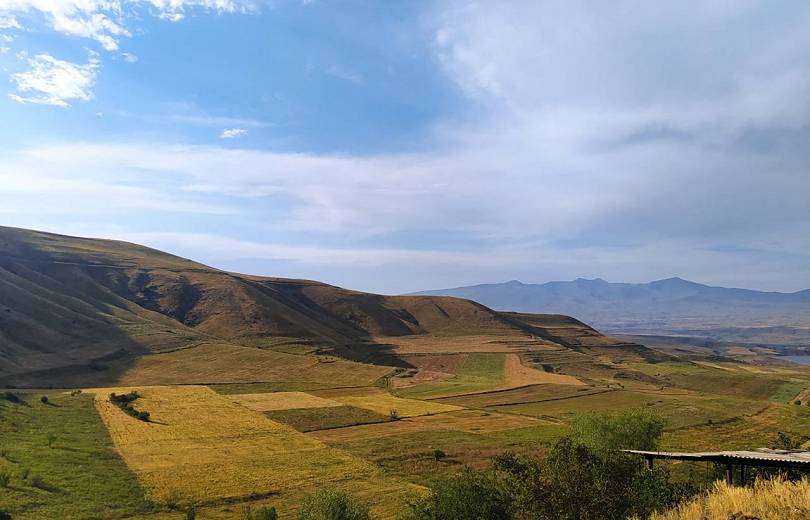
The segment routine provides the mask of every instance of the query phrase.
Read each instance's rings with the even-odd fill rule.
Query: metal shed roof
[[[744,464],[747,460],[752,465],[795,466],[810,467],[810,451],[804,450],[781,450],[761,448],[755,451],[726,451],[704,452],[675,452],[632,450],[623,450],[624,452],[654,458],[681,460],[706,461]]]

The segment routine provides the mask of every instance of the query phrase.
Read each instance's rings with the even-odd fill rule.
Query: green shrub
[[[401,417],[399,413],[396,409],[391,409],[389,412],[389,418],[395,421],[400,419]]]
[[[438,462],[442,460],[447,456],[445,452],[439,449],[437,449],[433,451],[433,455],[434,459]]]
[[[44,404],[48,404],[49,400],[47,396],[43,395],[40,399],[40,402]]]
[[[55,434],[51,433],[50,432],[47,436],[47,444],[49,448],[52,448],[54,443],[55,442],[57,438]]]
[[[47,490],[48,486],[44,479],[38,475],[34,475],[29,478],[28,483],[29,481],[30,486],[40,489]]]
[[[794,401],[794,405],[801,406],[802,402],[802,401],[797,399],[797,400]]]
[[[255,511],[252,515],[251,520],[277,520],[278,516],[275,507],[261,507]]]
[[[116,405],[127,414],[139,420],[146,422],[150,422],[150,416],[149,412],[136,410],[132,404],[136,400],[140,398],[140,396],[136,391],[132,391],[127,394],[121,394],[111,393],[109,397],[111,402]]]
[[[410,520],[511,520],[513,516],[513,501],[506,490],[492,474],[467,469],[461,474],[449,479],[437,481],[431,485],[431,491],[429,495],[411,504]]]
[[[665,423],[663,419],[652,411],[645,409],[632,409],[617,413],[587,413],[576,417],[572,423],[569,435],[573,443],[585,446],[601,454],[623,449],[652,450],[657,449]]]
[[[368,507],[356,501],[352,496],[345,492],[332,489],[325,489],[305,498],[299,514],[299,520],[372,520]]]
[[[196,520],[196,508],[194,505],[190,505],[186,510],[185,513],[185,517],[184,515],[185,520]]]
[[[6,400],[13,403],[18,404],[23,404],[23,400],[16,394],[12,392],[8,391],[7,391],[3,393],[2,397]]]

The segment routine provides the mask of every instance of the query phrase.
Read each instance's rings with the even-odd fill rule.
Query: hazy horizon
[[[810,288],[810,53],[810,3],[684,1],[678,4],[559,2],[408,2],[341,5],[321,0],[11,0],[0,3],[0,195],[0,225],[140,243],[224,269],[260,275],[314,279],[355,289],[391,294],[513,280],[536,283],[582,277],[637,283],[677,276],[709,285],[789,292]]]

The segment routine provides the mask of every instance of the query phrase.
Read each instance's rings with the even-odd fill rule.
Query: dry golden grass
[[[575,377],[568,375],[551,373],[528,367],[522,364],[520,358],[517,354],[506,354],[504,374],[505,374],[505,384],[499,389],[509,389],[528,385],[541,384],[575,385],[580,386],[586,384]]]
[[[472,352],[485,352],[512,353],[529,350],[543,348],[541,342],[534,340],[529,336],[521,333],[506,333],[502,334],[476,335],[444,336],[430,336],[426,335],[391,337],[378,337],[374,339],[379,343],[393,345],[396,353],[401,354],[467,353]]]
[[[194,348],[140,357],[119,379],[119,385],[152,385],[236,383],[271,382],[330,382],[337,386],[355,385],[372,385],[377,379],[390,372],[390,368],[331,359],[324,359],[314,356],[295,355],[249,347],[245,347],[224,343],[209,343]]]
[[[250,409],[259,412],[311,408],[338,407],[343,404],[329,399],[325,399],[305,392],[273,392],[271,393],[237,394],[228,396],[229,398]]]
[[[408,399],[396,397],[382,390],[372,393],[365,393],[361,395],[355,395],[333,396],[333,400],[344,404],[373,411],[387,416],[392,410],[396,411],[399,417],[410,417],[447,412],[462,409],[458,406],[413,399]]]
[[[330,444],[408,433],[424,431],[461,431],[469,433],[483,433],[510,430],[546,424],[551,424],[541,420],[523,416],[503,414],[473,410],[460,410],[436,415],[415,417],[398,421],[363,425],[310,432],[306,435]]]
[[[106,389],[96,390],[96,406],[117,448],[126,463],[141,480],[148,497],[159,502],[171,499],[192,500],[201,503],[215,503],[219,500],[239,497],[272,495],[283,503],[293,504],[317,486],[334,485],[366,497],[387,496],[375,503],[382,516],[390,516],[403,507],[404,495],[412,491],[412,486],[386,478],[376,466],[343,451],[332,448],[285,425],[270,420],[205,387],[193,386]],[[109,391],[125,392],[136,389],[143,396],[134,403],[137,409],[150,411],[152,423],[141,422],[127,415],[109,401]]]
[[[651,516],[651,520],[728,520],[732,518],[756,518],[762,520],[807,520],[810,516],[810,481],[789,482],[778,480],[758,480],[753,487],[732,487],[722,482],[717,483],[711,493],[685,503],[669,511]]]

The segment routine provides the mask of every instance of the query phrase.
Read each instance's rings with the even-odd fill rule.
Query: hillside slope
[[[368,342],[374,338],[423,334],[483,334],[532,329],[530,324],[509,318],[471,301],[444,297],[384,296],[352,291],[313,281],[258,277],[225,272],[142,246],[117,241],[76,238],[0,226],[0,382],[14,374],[51,370],[59,367],[86,366],[118,358],[187,348],[207,342],[225,340],[234,344],[265,347],[292,341],[326,347]]]

